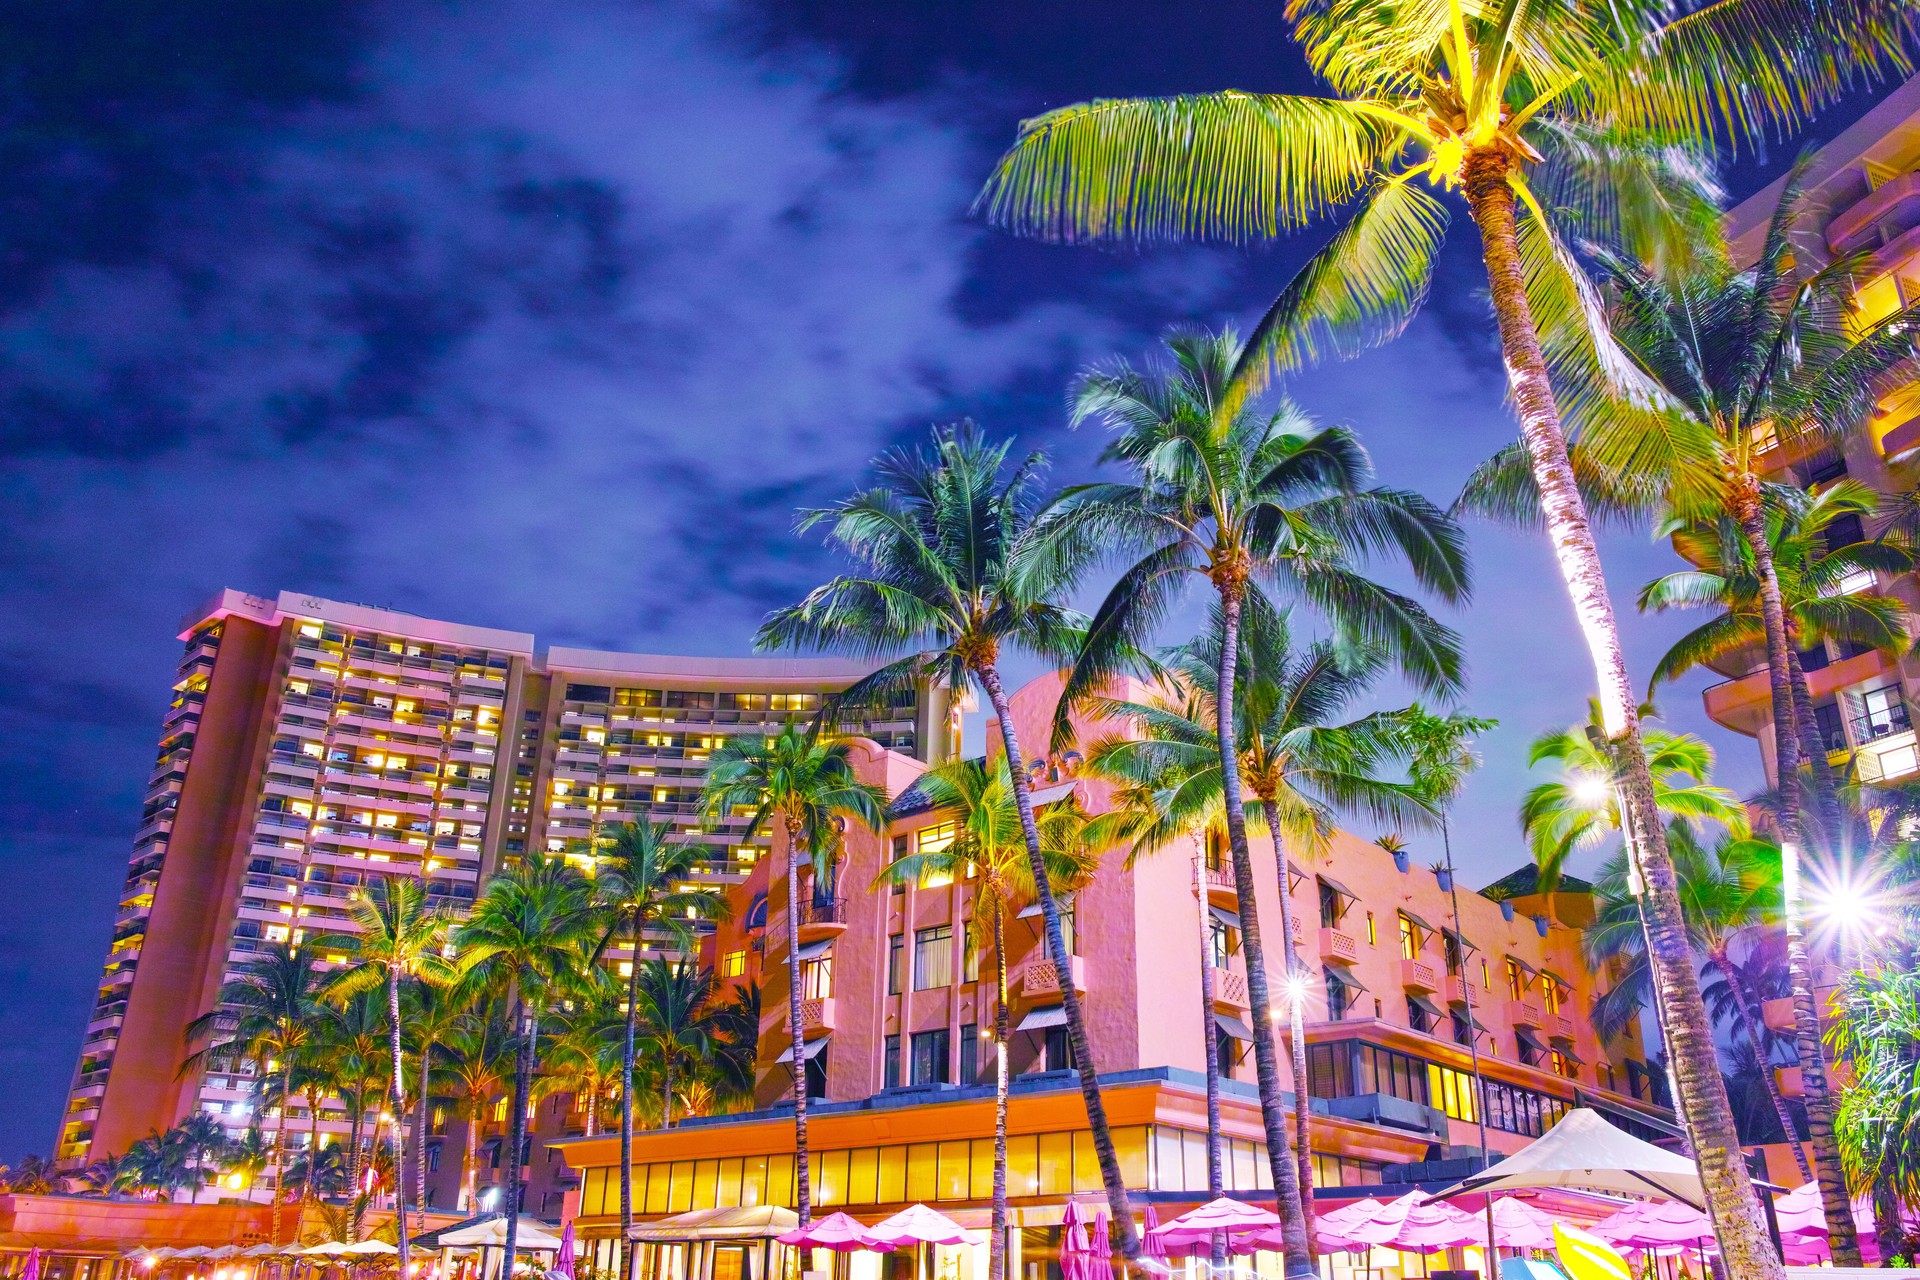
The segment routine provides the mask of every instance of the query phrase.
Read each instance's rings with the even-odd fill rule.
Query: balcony
[[[812,1040],[831,1034],[835,1027],[835,1000],[831,997],[802,1000],[800,1022],[803,1039]]]
[[[1463,975],[1457,974],[1450,974],[1446,979],[1446,997],[1449,1002],[1465,1004],[1469,1001],[1467,982]]]
[[[1410,992],[1431,993],[1439,989],[1439,974],[1433,966],[1419,959],[1407,959],[1403,958],[1400,965],[1402,986]]]
[[[1771,703],[1768,671],[1763,667],[1744,676],[1709,686],[1702,694],[1706,713],[1720,726],[1755,737],[1770,722]],[[1807,674],[1810,696],[1817,702],[1830,698],[1840,689],[1854,686],[1894,670],[1893,662],[1876,650],[1840,660]]]
[[[1789,996],[1764,1001],[1762,1005],[1762,1019],[1765,1026],[1769,1029],[1777,1032],[1790,1033],[1796,1030],[1797,1020],[1794,998]]]
[[[1887,181],[1831,219],[1825,231],[1828,246],[1837,255],[1844,255],[1870,246],[1877,224],[1910,205],[1920,206],[1920,173],[1909,173]]]
[[[1337,928],[1323,926],[1319,932],[1319,950],[1321,957],[1325,960],[1341,963],[1357,963],[1359,956],[1359,947],[1356,939],[1351,935]]]
[[[1506,1017],[1510,1024],[1517,1028],[1524,1027],[1538,1030],[1544,1028],[1544,1017],[1539,1006],[1529,1001],[1516,999],[1507,1001],[1505,1008]]]
[[[846,931],[848,916],[847,899],[817,900],[803,896],[799,904],[797,926],[799,939],[803,943],[836,936]]]
[[[1011,986],[1019,991],[1021,999],[1031,1002],[1057,999],[1063,994],[1059,967],[1051,957],[1040,950],[1027,958],[1012,977]],[[1087,991],[1084,956],[1070,956],[1069,973],[1075,993],[1083,996]]]
[[[1574,1025],[1572,1019],[1562,1014],[1550,1013],[1545,1015],[1542,1029],[1552,1038],[1572,1039],[1574,1035]]]
[[[1214,904],[1232,908],[1238,905],[1238,896],[1234,873],[1231,867],[1206,868],[1203,873],[1209,899]]]
[[[1244,1013],[1250,1009],[1250,1001],[1245,977],[1232,969],[1214,967],[1212,971],[1213,1001],[1216,1006],[1226,1010]]]

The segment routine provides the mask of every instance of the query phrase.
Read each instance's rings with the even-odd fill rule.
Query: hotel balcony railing
[[[1465,1003],[1468,999],[1466,978],[1461,974],[1455,973],[1448,975],[1446,979],[1446,994],[1449,1002]]]
[[[1912,731],[1912,717],[1908,706],[1904,701],[1851,717],[1850,724],[1854,741],[1863,744]]]
[[[1062,992],[1060,968],[1053,959],[1043,951],[1037,951],[1024,961],[1014,975],[1010,975],[1010,985],[1019,990],[1022,998],[1031,1001],[1059,997]],[[1068,970],[1076,993],[1083,994],[1087,991],[1084,956],[1071,956]]]
[[[1237,900],[1237,885],[1232,867],[1209,867],[1204,870],[1205,883],[1210,896],[1218,895],[1230,899]]]
[[[1425,993],[1432,993],[1439,988],[1439,975],[1434,966],[1422,960],[1403,958],[1401,962],[1401,979],[1403,987],[1410,991]]]
[[[1548,1013],[1544,1015],[1543,1028],[1550,1036],[1571,1039],[1574,1034],[1574,1023],[1570,1017],[1559,1013]]]
[[[1359,947],[1356,939],[1341,929],[1323,926],[1320,931],[1319,949],[1322,959],[1346,963],[1356,962],[1359,957]]]
[[[1762,1005],[1762,1019],[1765,1026],[1770,1030],[1778,1032],[1792,1032],[1797,1028],[1795,1003],[1792,997],[1782,997],[1764,1001]]]
[[[1510,1024],[1516,1027],[1525,1027],[1538,1029],[1544,1026],[1544,1016],[1539,1005],[1525,1000],[1511,999],[1506,1002],[1506,1015]]]
[[[801,937],[806,940],[815,940],[844,929],[847,923],[847,898],[837,898],[823,901],[804,896],[800,901],[796,923]]]
[[[832,997],[822,997],[803,1000],[801,1006],[801,1026],[803,1039],[812,1039],[833,1033],[835,1022],[835,1003]]]
[[[1236,971],[1226,968],[1214,967],[1212,974],[1214,1004],[1244,1011],[1250,1009],[1250,1001],[1245,977]]]

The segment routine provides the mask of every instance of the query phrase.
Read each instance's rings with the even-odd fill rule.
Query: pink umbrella
[[[30,1249],[25,1262],[21,1280],[40,1280],[42,1261],[42,1256],[40,1248],[36,1246]]]
[[[559,1249],[552,1270],[562,1273],[571,1279],[575,1273],[576,1250],[574,1224],[570,1219],[564,1225]]]
[[[838,1252],[849,1252],[874,1248],[874,1242],[864,1225],[844,1212],[836,1212],[810,1222],[810,1226],[777,1236],[777,1242],[790,1246],[808,1248],[822,1248]]]
[[[1089,1230],[1088,1280],[1113,1280],[1111,1253],[1111,1225],[1109,1216],[1105,1209],[1100,1209],[1096,1213]]]
[[[1144,1207],[1141,1247],[1141,1255],[1146,1258],[1164,1260],[1168,1256],[1166,1248],[1158,1235],[1160,1223],[1153,1205],[1149,1202]]]
[[[1236,1238],[1243,1239],[1279,1226],[1281,1221],[1276,1214],[1252,1205],[1223,1197],[1209,1202],[1154,1229],[1150,1235],[1158,1239],[1169,1254],[1189,1252],[1210,1247],[1212,1236],[1218,1232],[1226,1232],[1229,1248],[1237,1252],[1246,1251],[1235,1248]]]
[[[1350,1240],[1345,1234],[1346,1228],[1352,1223],[1365,1220],[1384,1207],[1380,1201],[1370,1198],[1365,1198],[1316,1215],[1314,1223],[1316,1242],[1321,1252],[1335,1252],[1364,1250],[1367,1246]]]
[[[1526,1250],[1555,1248],[1554,1219],[1526,1201],[1511,1196],[1495,1200],[1492,1211],[1495,1244],[1500,1247]]]
[[[1422,1191],[1414,1190],[1381,1207],[1368,1218],[1354,1221],[1341,1232],[1345,1238],[1364,1245],[1391,1247],[1425,1254],[1484,1241],[1482,1227],[1471,1216],[1445,1202],[1430,1202]]]
[[[870,1248],[886,1251],[922,1244],[953,1245],[973,1243],[976,1237],[952,1220],[923,1204],[915,1204],[869,1229]]]
[[[1089,1246],[1086,1229],[1080,1221],[1073,1221],[1065,1226],[1061,1245],[1060,1260],[1063,1280],[1088,1280]],[[1073,1207],[1069,1201],[1069,1212]]]
[[[1630,1204],[1588,1228],[1591,1233],[1617,1246],[1636,1249],[1655,1249],[1679,1246],[1700,1247],[1716,1242],[1711,1224],[1704,1212],[1677,1201],[1646,1201]]]

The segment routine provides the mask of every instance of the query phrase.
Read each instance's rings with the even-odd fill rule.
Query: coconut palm
[[[1920,1205],[1920,1090],[1915,1081],[1915,1064],[1920,1061],[1920,972],[1909,966],[1873,965],[1845,975],[1837,1002],[1838,1013],[1827,1033],[1837,1059],[1850,1065],[1854,1079],[1842,1093],[1836,1123],[1847,1171],[1855,1183],[1872,1189],[1882,1260],[1893,1258],[1900,1250],[1900,1208]]]
[[[625,1015],[621,1040],[620,1099],[621,1156],[620,1163],[622,1238],[632,1229],[632,1195],[633,1073],[642,948],[650,938],[684,953],[694,944],[694,922],[723,919],[729,911],[724,896],[705,888],[684,888],[710,853],[701,845],[672,840],[672,824],[637,821],[610,827],[592,851],[596,861],[595,898],[605,923],[596,957],[621,940],[630,952]]]
[[[1401,560],[1417,582],[1454,601],[1468,589],[1463,535],[1452,521],[1418,494],[1369,485],[1371,465],[1354,435],[1342,428],[1321,428],[1289,402],[1267,413],[1234,380],[1242,349],[1234,333],[1186,329],[1168,336],[1171,364],[1142,373],[1123,365],[1083,375],[1075,396],[1074,421],[1100,420],[1114,432],[1101,460],[1121,463],[1132,473],[1127,481],[1078,485],[1063,492],[1039,521],[1053,538],[1098,546],[1128,564],[1088,625],[1088,638],[1068,675],[1056,737],[1067,727],[1063,709],[1097,693],[1145,643],[1185,587],[1199,576],[1211,583],[1218,603],[1217,733],[1221,758],[1238,757],[1234,686],[1244,609],[1255,585],[1313,605],[1348,637],[1384,648],[1409,678],[1429,689],[1450,690],[1459,685],[1459,640],[1416,601],[1367,577],[1361,563],[1377,551]],[[1241,905],[1257,1072],[1270,1159],[1294,1269],[1309,1265],[1310,1248],[1279,1097],[1279,1077],[1239,771],[1222,775],[1223,816]]]
[[[1675,1069],[1733,1280],[1779,1274],[1738,1148],[1705,1015],[1688,963],[1679,912],[1638,737],[1637,706],[1549,376],[1546,348],[1597,311],[1545,209],[1578,206],[1645,255],[1673,258],[1704,213],[1668,199],[1670,159],[1681,146],[1752,140],[1797,125],[1865,80],[1910,69],[1911,9],[1901,0],[1827,0],[1810,6],[1766,0],[1713,0],[1696,8],[1574,0],[1551,6],[1447,0],[1410,7],[1363,0],[1292,0],[1285,11],[1309,65],[1331,90],[1328,96],[1233,92],[1078,103],[1027,121],[977,202],[993,221],[1025,234],[1060,240],[1266,239],[1344,209],[1352,212],[1268,311],[1248,352],[1253,364],[1294,363],[1317,352],[1350,352],[1399,332],[1425,296],[1446,223],[1446,208],[1420,185],[1461,192],[1478,232],[1511,391],[1559,567],[1596,667],[1608,737],[1622,740],[1621,765],[1651,887],[1656,971],[1677,1012]]]
[[[1006,1149],[1009,1076],[1009,993],[1005,926],[1008,913],[1037,898],[1013,777],[1004,753],[990,764],[980,759],[948,762],[922,775],[914,788],[918,800],[955,821],[955,839],[944,848],[912,851],[892,861],[878,875],[874,884],[912,884],[940,875],[952,879],[972,874],[976,885],[968,924],[977,953],[990,948],[995,964],[995,1120],[993,1198],[988,1279],[1005,1280],[1008,1218]],[[1089,837],[1088,820],[1070,795],[1041,809],[1034,817],[1050,891],[1058,896],[1091,879],[1098,866],[1098,848]],[[1065,965],[1064,952],[1049,952]]]
[[[435,1081],[443,1077],[446,1069],[442,1047],[463,1025],[471,1010],[464,994],[447,985],[415,983],[407,990],[403,1004],[404,1023],[416,1058],[419,1084],[414,1099],[413,1199],[417,1210],[424,1215],[427,1208],[427,1136],[430,1101],[435,1091]]]
[[[373,989],[343,1002],[328,1002],[314,1025],[314,1054],[326,1058],[330,1091],[345,1104],[350,1124],[347,1163],[353,1195],[362,1193],[368,1153],[363,1138],[368,1113],[377,1114],[381,1098],[391,1091],[390,1025],[383,993]]]
[[[1015,650],[1058,665],[1074,652],[1084,618],[1064,602],[1090,561],[1090,546],[1071,537],[1041,536],[1034,520],[1045,456],[1035,452],[1009,470],[1010,440],[991,444],[971,421],[935,429],[930,449],[895,449],[874,460],[876,486],[802,518],[802,529],[827,525],[830,540],[859,564],[859,570],[826,583],[797,605],[773,613],[756,640],[762,647],[828,650],[894,660],[850,688],[841,699],[847,706],[884,700],[924,682],[985,692],[1008,759],[1030,867],[1052,955],[1065,953],[1060,911],[1048,885],[1024,755],[999,667],[1004,652]],[[1078,994],[1069,985],[1062,989],[1066,1027],[1111,1216],[1127,1257],[1139,1248],[1100,1090],[1097,1065]]]
[[[1529,766],[1552,763],[1557,776],[1528,788],[1521,801],[1520,822],[1534,856],[1542,892],[1553,892],[1572,854],[1598,844],[1622,827],[1620,795],[1614,784],[1615,757],[1603,733],[1602,711],[1591,704],[1588,724],[1542,734],[1529,745]],[[1664,823],[1671,818],[1717,824],[1737,834],[1745,834],[1749,825],[1744,807],[1731,792],[1710,782],[1714,758],[1712,747],[1693,735],[1648,728],[1643,736],[1653,782],[1656,809]],[[1651,718],[1651,707],[1640,710],[1642,718]]]
[[[638,985],[639,1021],[647,1065],[658,1083],[662,1127],[672,1127],[677,1088],[703,1083],[710,1075],[706,1065],[719,1053],[722,1030],[722,1010],[728,995],[711,970],[699,968],[689,962],[653,957],[645,961]]]
[[[195,1071],[212,1058],[249,1058],[256,1064],[256,1079],[263,1083],[277,1073],[281,1087],[272,1163],[277,1181],[283,1181],[287,1164],[288,1098],[292,1095],[291,1078],[298,1057],[311,1038],[318,1005],[319,979],[312,952],[283,941],[268,943],[224,982],[211,1012],[188,1025],[188,1043],[212,1041],[186,1058],[181,1071]],[[276,1187],[271,1210],[271,1237],[280,1240],[285,1190]]]
[[[1385,775],[1406,756],[1399,713],[1373,713],[1345,721],[1340,718],[1377,683],[1389,664],[1379,646],[1322,642],[1296,649],[1288,614],[1274,611],[1262,593],[1250,591],[1233,686],[1241,781],[1273,843],[1289,989],[1290,1066],[1295,1082],[1294,1174],[1310,1229],[1312,1180],[1309,1109],[1298,1101],[1306,1096],[1304,1010],[1291,993],[1303,973],[1293,944],[1289,863],[1294,853],[1311,860],[1324,856],[1342,810],[1396,823],[1425,820],[1423,800],[1404,783]],[[1145,703],[1101,698],[1093,704],[1102,714],[1132,721],[1134,733],[1102,740],[1089,750],[1089,770],[1160,794],[1161,818],[1132,832],[1134,853],[1146,852],[1172,835],[1204,827],[1225,831],[1225,789],[1222,783],[1217,718],[1219,617],[1218,610],[1203,636],[1164,655],[1164,668],[1174,684],[1170,695]]]
[[[733,1109],[751,1100],[755,1080],[761,1001],[761,993],[757,982],[745,982],[735,986],[720,997],[712,1017],[715,1042],[713,1055],[709,1061],[707,1086],[716,1106]]]
[[[843,843],[842,822],[852,820],[876,832],[881,825],[885,791],[855,777],[848,743],[822,740],[817,725],[807,729],[789,720],[776,735],[744,734],[731,736],[711,757],[702,806],[713,818],[747,812],[746,832],[751,834],[772,818],[779,820],[788,843],[785,876],[790,1062],[795,1110],[797,1211],[802,1229],[811,1221],[806,1115],[806,1087],[801,1012],[802,969],[799,954],[799,881],[803,861],[811,864],[817,888],[831,882]]]
[[[516,1255],[521,1173],[531,1079],[539,1061],[538,1042],[542,1015],[557,1001],[574,996],[588,997],[600,980],[600,970],[587,960],[599,936],[590,883],[564,859],[531,851],[487,882],[468,916],[453,933],[464,981],[470,990],[502,997],[516,1028],[516,1048],[506,1167],[506,1229],[502,1255],[511,1262]]]
[[[327,983],[327,997],[337,1002],[350,1001],[361,993],[385,987],[391,1067],[390,1079],[396,1234],[399,1274],[406,1275],[410,1261],[410,1244],[405,1203],[406,1100],[401,990],[416,983],[443,986],[453,981],[455,971],[443,955],[453,918],[442,908],[429,905],[424,879],[393,874],[371,882],[365,893],[355,895],[348,908],[354,931],[315,942],[316,949],[344,953],[346,961]]]
[[[1690,939],[1708,971],[1728,990],[1727,1019],[1761,1064],[1770,1062],[1758,994],[1751,987],[1734,950],[1780,922],[1782,907],[1781,856],[1779,847],[1761,839],[1724,834],[1709,843],[1684,821],[1670,822],[1668,836]],[[1593,1001],[1592,1018],[1596,1032],[1608,1040],[1624,1031],[1648,1002],[1651,986],[1638,898],[1632,889],[1624,852],[1606,861],[1594,882],[1595,919],[1583,932],[1582,949],[1592,971],[1611,973],[1611,987]],[[1814,1176],[1788,1107],[1769,1073],[1763,1073],[1770,1102],[1805,1179]]]
[[[540,1072],[533,1081],[531,1095],[536,1102],[559,1097],[570,1097],[581,1113],[585,1136],[598,1136],[603,1105],[617,1089],[621,1076],[622,1031],[626,1018],[620,993],[612,986],[589,999],[575,1001],[553,1015]]]
[[[514,1044],[511,1030],[500,1002],[488,1000],[470,1011],[442,1044],[446,1061],[445,1092],[465,1126],[465,1146],[461,1165],[462,1209],[469,1214],[477,1212],[478,1140],[488,1111],[494,1100],[514,1079]]]

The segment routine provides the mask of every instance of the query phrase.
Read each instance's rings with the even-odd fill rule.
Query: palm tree
[[[1529,745],[1529,766],[1553,763],[1558,776],[1530,787],[1521,800],[1520,822],[1534,856],[1541,891],[1552,893],[1573,853],[1595,845],[1623,827],[1620,795],[1614,785],[1612,745],[1604,737],[1600,707],[1592,704],[1587,725],[1544,733]],[[1653,782],[1655,805],[1663,824],[1672,817],[1717,824],[1743,836],[1749,827],[1744,807],[1732,793],[1710,782],[1715,753],[1707,743],[1692,735],[1648,728],[1643,735]],[[1652,718],[1651,707],[1640,709],[1641,718]]]
[[[1622,742],[1619,761],[1650,897],[1656,974],[1676,1012],[1674,1055],[1683,1111],[1696,1138],[1714,1216],[1733,1280],[1778,1276],[1738,1145],[1704,1011],[1687,959],[1682,923],[1639,739],[1635,690],[1627,672],[1590,522],[1570,458],[1544,350],[1599,312],[1545,210],[1576,203],[1643,254],[1672,256],[1705,213],[1669,199],[1671,158],[1689,144],[1752,140],[1795,126],[1866,79],[1910,69],[1911,13],[1900,0],[1827,0],[1811,5],[1715,0],[1689,11],[1578,0],[1556,5],[1435,3],[1413,8],[1354,0],[1292,0],[1286,10],[1294,35],[1331,96],[1230,92],[1075,104],[1027,121],[977,202],[993,221],[1025,234],[1060,240],[1267,239],[1346,206],[1354,212],[1288,286],[1263,320],[1248,354],[1250,364],[1294,363],[1318,351],[1350,352],[1398,333],[1426,295],[1447,212],[1419,183],[1461,193],[1478,231],[1512,395],[1557,562],[1595,666],[1608,737]]]
[[[414,1146],[413,1191],[416,1208],[423,1216],[427,1208],[427,1138],[431,1096],[435,1093],[434,1081],[445,1074],[443,1046],[464,1024],[471,1010],[463,994],[446,985],[415,983],[409,989],[404,1010],[405,1022],[417,1056],[419,1086],[414,1097]]]
[[[1320,428],[1291,403],[1263,413],[1234,376],[1243,350],[1233,331],[1176,330],[1167,340],[1172,366],[1142,374],[1123,365],[1083,376],[1075,398],[1075,422],[1099,418],[1115,432],[1101,460],[1120,462],[1133,472],[1129,482],[1080,485],[1065,490],[1041,519],[1042,527],[1071,543],[1098,545],[1131,561],[1090,622],[1087,639],[1068,676],[1062,709],[1096,693],[1145,643],[1187,583],[1204,576],[1215,589],[1218,607],[1216,731],[1221,759],[1238,758],[1234,692],[1243,613],[1257,583],[1314,605],[1347,636],[1384,647],[1411,679],[1429,689],[1450,690],[1459,685],[1459,641],[1417,602],[1368,578],[1358,566],[1371,552],[1384,551],[1402,559],[1418,582],[1455,601],[1467,594],[1464,537],[1451,520],[1418,494],[1368,485],[1371,467],[1356,438],[1343,428]],[[1310,1248],[1279,1100],[1279,1078],[1240,773],[1230,769],[1221,776],[1224,819],[1240,902],[1262,1113],[1293,1268],[1309,1266]]]
[[[487,883],[468,916],[453,932],[463,978],[470,990],[502,996],[517,1029],[513,1097],[509,1122],[504,1255],[510,1268],[516,1255],[522,1168],[531,1077],[536,1069],[541,1016],[552,1003],[564,997],[589,994],[602,975],[587,959],[599,937],[590,883],[564,859],[530,851]]]
[[[1920,1091],[1914,1084],[1915,1063],[1920,1061],[1920,972],[1909,966],[1875,964],[1844,976],[1837,1015],[1827,1035],[1838,1060],[1850,1064],[1854,1079],[1842,1094],[1836,1124],[1848,1175],[1872,1191],[1883,1266],[1900,1251],[1900,1207],[1920,1204]]]
[[[931,809],[950,816],[956,824],[955,840],[945,848],[928,851],[917,848],[887,864],[874,884],[915,884],[936,876],[958,878],[970,873],[977,879],[968,926],[978,950],[984,943],[994,956],[996,997],[994,1028],[996,1093],[993,1198],[988,1280],[1004,1280],[1008,1223],[1006,1150],[1009,1079],[1009,998],[1005,927],[1007,914],[1037,897],[1013,777],[1005,754],[990,765],[982,760],[950,761],[920,776],[915,791]],[[1071,796],[1044,808],[1035,818],[1050,892],[1062,894],[1091,878],[1098,866],[1098,847],[1090,838],[1087,819]],[[1063,965],[1065,953],[1051,952]]]
[[[477,1165],[478,1141],[488,1108],[514,1075],[512,1032],[498,1002],[488,1001],[469,1012],[443,1044],[447,1060],[446,1088],[465,1129],[465,1147],[461,1167],[462,1207],[469,1215],[477,1211]]]
[[[1065,955],[1060,911],[1048,884],[1024,756],[999,668],[1003,652],[1012,649],[1058,664],[1074,652],[1084,618],[1064,602],[1090,561],[1091,548],[1070,538],[1042,536],[1034,523],[1045,456],[1035,452],[1009,471],[1011,440],[990,444],[972,422],[934,429],[931,449],[889,451],[875,460],[876,487],[856,493],[833,508],[805,513],[802,530],[827,523],[830,539],[859,564],[859,573],[836,577],[795,606],[773,613],[756,639],[762,647],[823,649],[894,660],[844,693],[845,706],[879,701],[928,681],[954,691],[978,687],[991,704],[1011,770],[1014,794],[1051,955]],[[1100,1089],[1096,1062],[1077,991],[1062,986],[1067,1031],[1114,1227],[1127,1257],[1137,1255],[1138,1243]]]
[[[1691,942],[1712,976],[1727,986],[1729,1020],[1763,1066],[1770,1063],[1758,995],[1748,985],[1746,972],[1733,953],[1736,943],[1779,924],[1782,906],[1781,853],[1776,845],[1749,837],[1722,835],[1709,845],[1685,821],[1670,822],[1668,836]],[[1583,933],[1582,951],[1592,971],[1612,973],[1610,989],[1592,1002],[1594,1029],[1606,1040],[1623,1032],[1647,1002],[1650,984],[1638,898],[1632,891],[1625,854],[1616,854],[1604,864],[1594,882],[1595,918]],[[1770,1071],[1763,1071],[1763,1084],[1804,1179],[1814,1175],[1797,1134],[1797,1127]]]
[[[606,923],[597,954],[601,954],[619,938],[626,939],[631,950],[621,1053],[621,1150],[620,1167],[622,1240],[631,1232],[633,1211],[631,1171],[635,1026],[639,997],[640,952],[646,938],[657,935],[683,953],[693,944],[693,922],[722,919],[728,910],[724,896],[705,889],[682,889],[709,854],[701,845],[671,840],[672,828],[668,823],[630,822],[608,829],[593,852],[598,865],[594,896]],[[627,1250],[629,1275],[633,1251]]]
[[[573,1001],[570,1008],[556,1015],[541,1073],[535,1079],[531,1092],[536,1102],[552,1097],[571,1095],[582,1114],[585,1136],[597,1136],[602,1106],[621,1077],[621,1030],[626,1020],[617,989],[610,989],[593,999]]]
[[[391,1089],[390,1024],[382,993],[370,990],[351,1000],[327,1004],[315,1025],[315,1052],[326,1059],[327,1079],[332,1093],[342,1101],[349,1114],[350,1129],[347,1163],[352,1195],[362,1194],[367,1151],[362,1139],[368,1114]]]
[[[719,1052],[727,994],[710,969],[697,968],[692,962],[653,957],[646,961],[638,984],[640,1020],[648,1065],[658,1078],[662,1127],[671,1127],[678,1087],[706,1082],[710,1075],[707,1066]]]
[[[810,1199],[804,1049],[801,1021],[802,973],[799,951],[799,881],[803,858],[812,864],[816,887],[830,883],[843,842],[841,821],[851,819],[876,832],[882,823],[883,790],[856,778],[847,743],[822,741],[816,727],[804,728],[789,720],[777,735],[745,734],[730,736],[711,758],[703,799],[705,812],[717,817],[748,811],[747,834],[758,830],[770,817],[779,819],[788,843],[785,875],[790,1057],[795,1114],[797,1213],[803,1230],[810,1221]]]
[[[188,1025],[187,1037],[190,1044],[214,1037],[214,1041],[187,1057],[181,1072],[196,1071],[210,1059],[236,1057],[253,1059],[262,1085],[277,1069],[280,1079],[280,1101],[273,1154],[276,1188],[272,1201],[270,1232],[274,1241],[280,1241],[284,1189],[278,1186],[286,1171],[288,1108],[294,1064],[311,1037],[318,1006],[318,974],[311,951],[281,941],[268,943],[222,985],[213,1010]]]
[[[1383,775],[1407,755],[1401,732],[1403,713],[1371,713],[1342,723],[1340,717],[1375,685],[1389,664],[1379,646],[1322,642],[1295,649],[1288,614],[1275,611],[1258,590],[1250,591],[1233,689],[1241,782],[1259,805],[1259,815],[1271,838],[1278,883],[1288,994],[1291,1069],[1295,1088],[1294,1173],[1309,1231],[1311,1226],[1312,1173],[1304,1014],[1297,992],[1303,973],[1293,944],[1289,847],[1310,860],[1324,856],[1342,810],[1398,823],[1426,820],[1423,799],[1404,783]],[[1104,715],[1133,721],[1136,736],[1107,738],[1089,749],[1089,768],[1131,786],[1161,791],[1162,820],[1135,833],[1135,852],[1144,852],[1172,834],[1205,826],[1225,828],[1225,790],[1221,777],[1217,714],[1219,618],[1200,638],[1167,653],[1164,666],[1174,682],[1174,695],[1144,703],[1105,699],[1095,704]]]
[[[315,943],[321,949],[342,952],[348,959],[328,982],[327,997],[337,1002],[350,1001],[359,994],[385,986],[391,1065],[391,1092],[395,1211],[399,1274],[406,1275],[411,1259],[405,1201],[406,1104],[401,991],[414,983],[439,986],[451,983],[455,971],[442,954],[453,919],[443,908],[429,905],[424,880],[394,875],[373,881],[364,896],[356,895],[348,908],[354,931]]]

